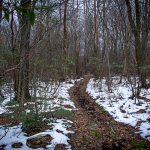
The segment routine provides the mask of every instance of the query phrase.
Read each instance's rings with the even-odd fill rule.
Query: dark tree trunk
[[[22,12],[20,20],[20,62],[19,75],[19,79],[17,87],[17,99],[20,103],[21,107],[23,107],[24,101],[28,100],[30,99],[29,86],[29,55],[30,47],[29,49],[30,39],[30,32],[31,26],[27,15],[24,15]],[[21,2],[21,6],[28,12],[31,11],[31,0],[22,0]]]
[[[97,56],[98,52],[98,21],[97,8],[97,0],[94,0],[94,45],[93,46],[94,52],[93,56]]]
[[[63,21],[64,29],[64,37],[63,41],[64,39],[63,44],[64,53],[66,56],[68,52],[67,45],[67,6],[68,0],[64,0],[64,17]]]
[[[3,0],[0,0],[0,47],[2,43],[1,40],[2,42],[1,31],[1,24],[2,16],[2,12]],[[0,87],[1,85],[2,80],[1,82],[2,78],[1,76],[3,76],[1,74],[3,73],[0,73]],[[3,97],[1,90],[0,88],[0,98]],[[1,70],[0,69],[0,71],[1,71]]]
[[[0,0],[0,22],[1,24],[2,16],[2,12],[3,0]]]
[[[130,24],[135,40],[135,49],[136,61],[138,73],[140,78],[141,84],[144,87],[146,84],[146,79],[145,74],[143,70],[143,61],[144,63],[143,54],[141,40],[141,14],[140,9],[139,0],[135,0],[134,3],[135,1],[135,19],[133,19],[132,11],[130,2],[129,0],[125,0],[127,6],[128,16],[128,17]]]
[[[0,45],[1,43],[1,25],[2,15],[2,11],[3,7],[2,9],[3,5],[3,0],[0,0]]]
[[[146,65],[145,60],[146,60],[146,56],[148,48],[148,37],[150,29],[149,25],[150,23],[150,9],[149,5],[146,5],[150,3],[150,0],[145,0],[144,3],[145,1],[145,5],[143,5],[141,12],[142,10],[142,29],[141,38],[142,36],[141,41],[142,57],[144,67]],[[146,71],[144,68],[142,71],[141,82],[142,80],[141,84],[142,82],[142,87],[146,87],[147,86],[146,82],[145,78],[146,80]]]

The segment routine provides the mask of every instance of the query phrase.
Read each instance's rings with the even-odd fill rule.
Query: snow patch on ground
[[[8,111],[7,106],[6,108],[7,103],[9,103],[14,97],[14,92],[12,86],[14,86],[10,83],[6,84],[5,84],[1,87],[0,88],[1,88],[1,92],[4,93],[4,100],[0,101],[0,114],[7,113]]]
[[[35,137],[41,135],[49,135],[53,138],[51,142],[47,147],[50,150],[54,150],[56,145],[59,144],[64,144],[66,145],[66,149],[71,149],[71,145],[68,142],[69,138],[67,136],[68,133],[74,133],[73,131],[69,131],[67,128],[69,127],[72,122],[68,120],[62,119],[58,119],[54,122],[49,124],[49,125],[53,125],[53,129],[51,130],[47,130],[43,132],[39,133],[29,137],[27,137],[25,133],[22,132],[22,125],[14,126],[12,127],[0,126],[0,145],[6,144],[5,150],[9,150],[12,149],[12,144],[14,143],[21,142],[23,145],[23,147],[17,149],[24,150],[33,150],[27,146],[26,143],[27,139]],[[44,148],[39,148],[36,150],[44,150]],[[60,131],[62,132],[58,132],[58,130]]]
[[[70,100],[70,96],[69,95],[68,90],[74,85],[75,81],[79,81],[77,80],[68,80],[64,82],[51,82],[53,81],[45,82],[40,82],[40,81],[36,83],[36,100],[38,105],[37,105],[39,112],[39,113],[44,112],[54,111],[58,109],[59,108],[63,108],[68,110],[72,110],[76,108],[75,107],[74,103]],[[14,97],[14,92],[11,83],[11,87],[10,85],[3,85],[1,88],[4,95],[4,99],[0,104],[0,114],[7,113],[12,113],[7,109],[12,108],[19,107],[19,105],[17,104],[9,106],[7,106],[7,102],[8,104]],[[24,104],[25,106],[28,105],[33,105],[33,106],[35,110],[35,102],[28,102]],[[34,97],[34,90],[33,87],[30,91],[31,96]],[[27,108],[26,113],[30,113],[30,110],[28,109]]]
[[[36,94],[37,95],[35,96],[40,98],[37,98],[37,102],[41,105],[37,106],[39,107],[39,111],[42,112],[54,111],[55,110],[58,108],[63,108],[68,110],[72,110],[75,109],[75,105],[74,104],[70,99],[70,97],[68,91],[74,84],[75,80],[71,80],[67,81],[59,83],[55,84],[57,83],[52,84],[43,82],[37,82],[38,86]],[[34,91],[32,89],[31,93],[32,97],[34,95]],[[68,108],[66,107],[69,106]]]
[[[44,132],[39,133],[28,138],[24,132],[23,134],[22,129],[21,130],[22,125],[14,126],[12,127],[0,126],[0,145],[4,144],[8,145],[4,149],[8,150],[12,149],[12,144],[16,142],[20,142],[23,143],[23,147],[19,149],[22,150],[32,150],[32,149],[26,146],[26,140],[35,136],[42,135],[46,135],[48,134],[53,138],[51,142],[47,147],[48,149],[53,150],[57,144],[64,144],[66,145],[66,149],[71,149],[71,145],[68,143],[69,137],[68,139],[67,134],[71,133],[75,133],[72,131],[68,131],[67,129],[70,125],[72,122],[68,120],[62,119],[53,119],[53,122],[48,125],[53,125],[53,129],[51,130],[47,130]],[[63,82],[59,83],[55,82],[40,82],[40,81],[36,83],[36,99],[38,103],[38,109],[39,113],[46,112],[54,111],[58,109],[62,108],[72,111],[70,110],[76,109],[74,104],[70,99],[70,97],[68,91],[74,84],[76,80],[70,80]],[[5,86],[5,85],[1,88],[4,89],[7,87],[7,90],[2,91],[3,94],[4,92],[4,99],[0,104],[0,114],[9,113],[11,113],[8,108],[15,108],[20,106],[17,104],[9,106],[7,106],[7,102],[8,104],[14,97],[14,92],[11,87],[11,92],[9,92],[8,88],[11,86]],[[28,102],[23,105],[27,107],[26,112],[26,113],[30,113],[34,108],[35,110],[35,103],[34,101],[32,102]],[[34,97],[35,95],[33,87],[30,91],[31,96]],[[39,148],[39,150],[45,150],[40,148]]]
[[[132,126],[138,129],[139,132],[142,137],[148,139],[150,142],[150,100],[137,99],[130,99],[132,92],[130,84],[124,79],[123,78],[122,83],[119,83],[119,78],[117,77],[113,79],[112,84],[111,92],[108,91],[107,83],[105,79],[97,80],[91,79],[88,84],[87,87],[86,91],[95,99],[96,103],[103,107],[106,110],[111,114],[116,121],[131,125]],[[141,96],[145,97],[148,99],[150,99],[150,89],[146,90],[142,89],[140,97]]]

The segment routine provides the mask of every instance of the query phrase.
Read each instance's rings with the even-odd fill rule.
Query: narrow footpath
[[[75,131],[75,134],[70,135],[70,141],[69,141],[72,146],[72,150],[141,150],[143,149],[150,150],[150,143],[141,138],[138,134],[134,133],[137,131],[133,127],[116,122],[104,109],[97,104],[95,102],[86,92],[86,87],[88,82],[91,77],[92,76],[85,76],[84,79],[83,79],[79,81],[70,89],[69,93],[76,106],[79,109],[74,111],[74,114],[72,130]]]

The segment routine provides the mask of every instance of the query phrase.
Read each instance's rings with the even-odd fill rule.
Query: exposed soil
[[[0,115],[0,125],[2,126],[3,125],[7,125],[11,126],[18,125],[20,123],[19,120],[17,120],[13,118],[12,119],[10,115]]]
[[[12,144],[12,148],[20,148],[24,145],[20,142],[16,143],[14,143]]]
[[[51,142],[52,138],[50,135],[46,135],[44,136],[38,136],[34,138],[28,139],[27,138],[27,143],[26,143],[28,147],[35,149],[38,148],[46,148],[47,145]]]
[[[23,132],[24,132],[28,135],[26,136],[31,136],[38,133],[42,132],[49,129],[47,125],[42,125],[44,126],[36,127],[32,127],[24,129],[23,127]]]
[[[73,125],[72,130],[75,131],[75,134],[70,135],[70,142],[73,150],[127,150],[134,149],[132,150],[141,149],[145,149],[149,150],[150,148],[150,142],[148,142],[141,138],[140,135],[135,134],[136,130],[136,129],[130,126],[119,123],[115,121],[114,120],[104,109],[97,104],[95,102],[86,92],[86,87],[88,82],[91,77],[92,76],[85,76],[85,78],[76,83],[70,90],[69,93],[76,106],[79,110],[74,111]]]
[[[66,145],[64,144],[57,144],[55,148],[55,150],[66,150]]]

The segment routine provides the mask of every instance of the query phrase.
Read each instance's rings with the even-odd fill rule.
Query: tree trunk
[[[0,22],[1,24],[2,16],[2,10],[3,4],[3,0],[0,0]]]
[[[30,99],[29,86],[29,52],[30,36],[30,32],[31,26],[29,21],[28,16],[27,16],[22,13],[21,15],[20,22],[20,63],[19,74],[19,78],[17,90],[17,99],[20,103],[21,109],[23,106],[25,101]],[[25,1],[27,0],[23,0],[21,1],[21,5],[27,12],[31,11],[31,0]]]
[[[2,39],[1,36],[1,26],[2,14],[3,1],[4,0],[0,0],[0,46],[1,44]]]
[[[2,10],[3,0],[0,0],[0,47],[2,43],[1,40],[2,42],[1,31],[1,26],[2,14]],[[0,88],[0,98],[3,97],[1,90]],[[2,78],[2,77],[0,77],[0,87],[1,85],[2,80],[1,82]],[[1,76],[1,72],[0,75]],[[1,71],[1,70],[0,69],[0,71]]]
[[[97,0],[94,0],[94,56],[97,56],[98,52],[98,21],[97,8]]]
[[[127,7],[128,13],[128,17],[132,31],[135,39],[134,44],[135,42],[135,48],[136,62],[137,66],[138,74],[140,78],[141,84],[141,86],[145,86],[146,82],[145,73],[143,71],[143,61],[144,63],[143,57],[141,41],[141,14],[140,9],[139,0],[135,0],[135,21],[134,21],[132,13],[131,5],[129,0],[125,0]]]
[[[76,12],[75,17],[75,33],[76,31],[75,35],[76,33],[76,37],[75,40],[76,38],[75,44],[76,58],[76,75],[79,76],[80,72],[79,60],[80,48],[80,42],[79,35],[78,22],[78,18],[79,4],[78,0],[77,1],[76,5],[77,5],[76,11],[75,14]]]
[[[150,21],[150,9],[148,5],[146,4],[150,3],[150,0],[145,0],[145,5],[143,5],[143,10],[140,11],[144,12],[142,14],[142,23],[143,21],[142,28],[141,43],[142,55],[143,65],[146,65],[145,61],[148,48],[148,38],[150,29],[149,25]],[[146,69],[144,69],[143,68],[142,73],[141,79],[142,87],[146,87],[147,86],[146,82],[145,78],[146,80]]]
[[[63,22],[64,26],[64,39],[63,43],[64,55],[67,55],[68,51],[67,46],[67,6],[68,0],[64,0],[64,18]]]
[[[88,43],[87,40],[87,2],[88,1],[84,0],[84,65],[85,69],[88,62],[88,56],[89,58],[88,50],[89,52],[87,44]]]

